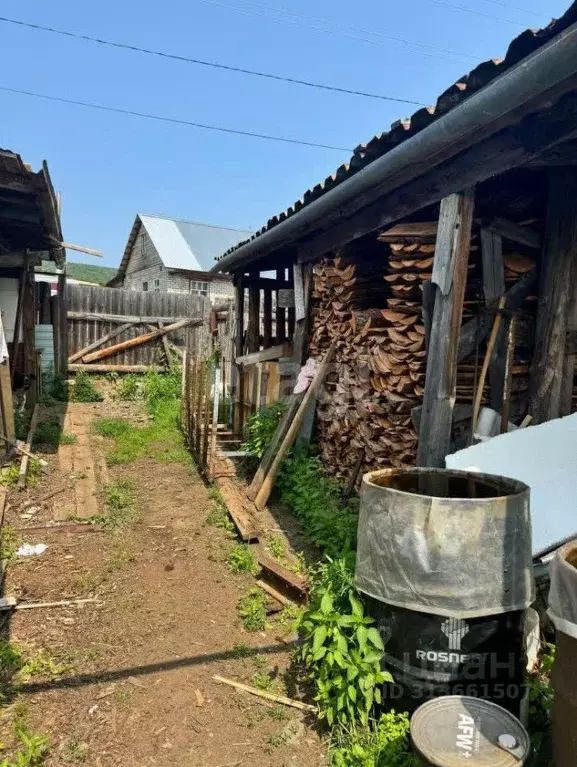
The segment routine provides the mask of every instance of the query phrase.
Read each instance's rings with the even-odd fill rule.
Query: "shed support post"
[[[286,309],[279,306],[279,295],[277,289],[276,296],[276,345],[283,344],[286,340],[286,331],[285,327],[286,315]],[[276,277],[277,281],[285,281],[286,277],[284,269],[276,269]]]
[[[235,279],[235,358],[242,356],[244,351],[244,283],[242,274],[236,274]],[[234,423],[234,431],[242,435],[244,424],[244,376],[243,365],[234,364],[236,384],[235,392]]]
[[[258,272],[251,272],[249,284],[248,309],[247,346],[248,354],[258,352],[260,347],[260,290],[258,284]]]
[[[427,370],[419,439],[417,462],[419,466],[444,467],[444,460],[449,451],[456,388],[457,356],[467,273],[474,203],[474,187],[445,198],[441,204],[432,278],[436,293],[427,362]]]
[[[271,289],[264,289],[263,294],[263,348],[266,349],[272,346],[272,293]]]
[[[547,219],[542,262],[535,348],[531,372],[530,395],[530,412],[534,423],[541,423],[558,417],[569,412],[573,373],[569,368],[566,350],[567,332],[576,313],[577,290],[577,167],[549,167],[548,172],[548,198]]]
[[[58,277],[58,281],[56,301],[57,307],[56,317],[54,319],[54,331],[58,341],[55,347],[57,354],[56,368],[60,376],[66,376],[68,372],[68,323],[67,308],[66,285],[66,273],[61,273]]]

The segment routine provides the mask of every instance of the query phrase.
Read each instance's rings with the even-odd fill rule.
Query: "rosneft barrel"
[[[430,767],[460,767],[465,764],[471,767],[523,767],[532,749],[528,732],[512,714],[496,704],[478,699],[459,696],[448,696],[424,703],[414,714],[411,721],[411,738],[413,746],[423,765]]]
[[[446,695],[463,695],[490,700],[518,715],[524,692],[525,651],[524,638],[525,611],[534,598],[528,487],[519,481],[491,475],[434,469],[384,470],[364,475],[362,485],[356,572],[357,587],[368,597],[369,613],[374,617],[385,642],[385,667],[392,673],[395,683],[384,685],[383,696],[387,704],[399,710],[412,711],[428,699]]]

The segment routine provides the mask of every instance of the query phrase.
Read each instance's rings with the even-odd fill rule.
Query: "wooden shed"
[[[481,404],[499,411],[504,429],[509,420],[518,424],[529,415],[536,424],[574,410],[575,356],[577,349],[577,6],[575,2],[562,17],[540,31],[526,31],[510,43],[505,59],[485,61],[442,94],[434,107],[424,108],[356,149],[349,163],[310,190],[288,210],[273,218],[250,240],[223,255],[213,270],[233,273],[237,292],[236,357],[249,353],[270,359],[276,345],[292,342],[292,359],[300,365],[309,355],[319,359],[335,339],[337,353],[317,405],[318,440],[326,466],[339,478],[348,479],[358,461],[367,470],[382,466],[443,465],[445,457],[475,426]],[[287,283],[294,292],[292,306],[286,310],[279,299],[273,318],[274,297]],[[262,277],[266,270],[276,270],[277,282]]]
[[[0,435],[14,440],[13,391],[26,390],[28,405],[33,404],[38,390],[39,366],[35,329],[40,320],[65,324],[65,312],[58,306],[64,291],[60,289],[58,298],[53,299],[53,312],[50,303],[50,289],[40,293],[40,302],[33,269],[43,261],[53,261],[59,267],[64,266],[65,258],[57,202],[46,163],[39,172],[32,171],[19,155],[7,150],[0,150],[0,304],[2,337],[2,357],[0,361],[0,397],[1,407]],[[66,350],[63,346],[62,355],[65,359]]]

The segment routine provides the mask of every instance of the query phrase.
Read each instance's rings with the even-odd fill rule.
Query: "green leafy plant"
[[[72,400],[76,402],[85,402],[85,403],[102,401],[103,397],[98,391],[91,376],[86,371],[81,371],[76,374],[74,385],[72,392]]]
[[[246,544],[236,543],[231,549],[227,557],[227,564],[230,572],[235,574],[244,573],[249,573],[253,575],[257,575],[260,569],[252,553]]]
[[[205,524],[213,526],[224,530],[229,533],[233,533],[235,529],[234,523],[230,517],[228,510],[220,492],[215,486],[208,489],[208,496],[214,503],[205,516]]]
[[[0,529],[0,560],[8,564],[12,563],[16,557],[16,553],[22,542],[22,540],[11,525],[3,524]],[[0,655],[0,663],[1,661],[1,653]]]
[[[555,659],[555,645],[544,643],[541,649],[537,666],[534,672],[528,677],[527,682],[529,693],[529,727],[535,752],[539,753],[551,732],[554,698],[554,692],[551,681],[551,674]]]
[[[250,588],[246,594],[240,597],[237,603],[237,609],[244,626],[247,631],[257,631],[266,629],[266,597],[262,590],[258,588]]]
[[[43,374],[43,389],[42,402],[49,404],[56,402],[68,402],[70,395],[67,378],[59,374],[54,374],[53,370]]]
[[[128,374],[121,379],[117,390],[117,395],[119,399],[132,401],[137,399],[142,396],[144,387],[142,377],[132,374]]]
[[[282,560],[286,553],[286,549],[284,539],[279,535],[271,535],[268,539],[267,543],[267,547],[274,558],[278,560]]]
[[[353,500],[343,505],[340,485],[323,473],[320,458],[312,454],[307,447],[299,446],[283,464],[279,480],[282,502],[288,506],[293,514],[301,520],[304,532],[308,538],[331,556],[337,556],[345,552],[353,551],[356,545],[357,515]]]
[[[246,439],[241,448],[255,458],[261,459],[273,437],[277,427],[286,409],[286,403],[279,401],[268,406],[261,408],[249,416],[246,427]]]
[[[20,742],[24,748],[17,753],[14,760],[5,757],[0,763],[0,767],[39,767],[44,764],[49,755],[49,750],[48,741],[45,736],[36,734],[31,734],[25,729],[18,729],[16,734]]]
[[[417,767],[418,763],[417,758],[411,752],[409,733],[410,725],[408,714],[391,711],[381,716],[378,722],[370,722],[368,727],[353,724],[345,727],[336,727],[332,735],[332,745],[330,756],[332,767]]]
[[[301,656],[307,668],[308,676],[316,688],[315,700],[319,710],[319,718],[328,720],[329,725],[359,721],[366,726],[374,703],[381,703],[381,686],[385,681],[392,681],[391,675],[381,670],[381,663],[384,653],[383,641],[378,629],[372,626],[373,619],[365,617],[363,603],[350,591],[348,595],[351,611],[345,612],[336,610],[332,593],[327,589],[322,592],[318,606],[313,606],[303,614],[299,627],[303,637]]]

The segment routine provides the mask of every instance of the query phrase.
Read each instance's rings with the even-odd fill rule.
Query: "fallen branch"
[[[98,604],[101,602],[96,598],[84,598],[86,599],[64,600],[52,602],[22,603],[17,604],[14,609],[21,610],[63,607],[87,604]]]
[[[165,335],[179,330],[193,323],[194,319],[190,318],[179,321],[150,332],[91,353],[83,357],[83,362],[88,363],[102,359],[115,354],[121,351],[135,347],[156,339],[161,338]]]
[[[314,706],[297,701],[290,698],[266,691],[258,689],[242,683],[216,675],[212,677],[216,681],[230,686],[261,698],[265,699],[291,707],[307,711],[317,711]]]

